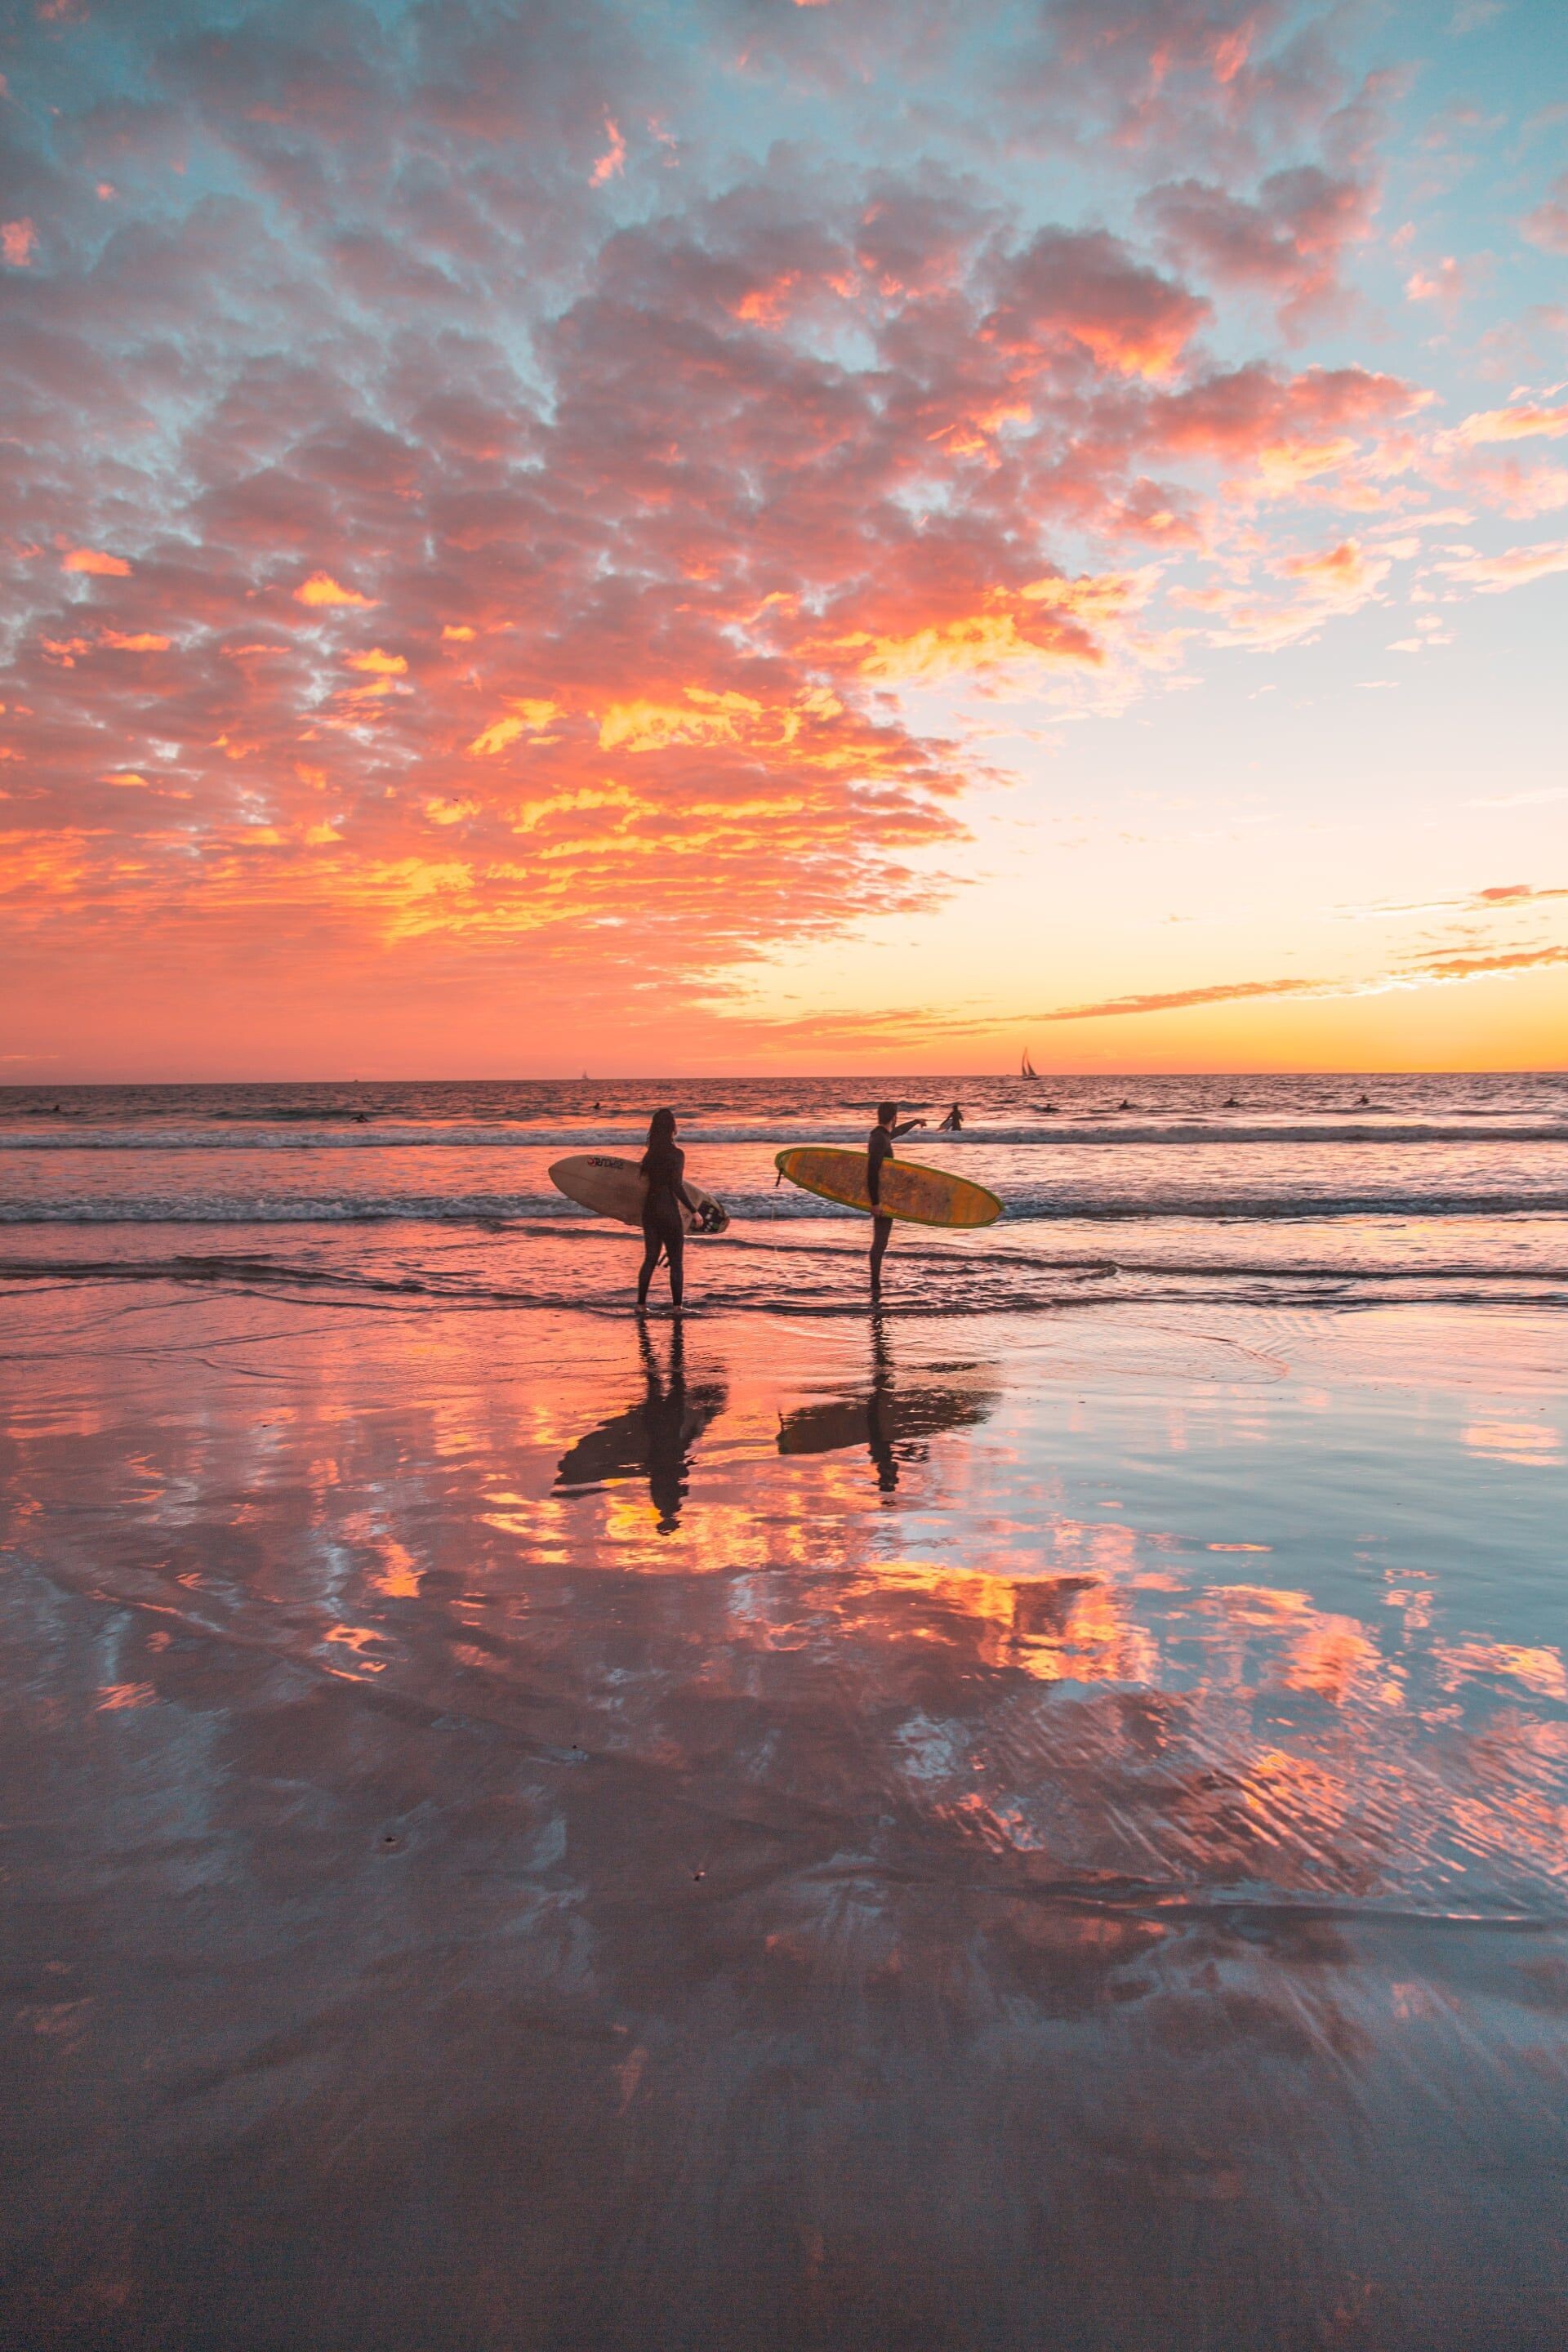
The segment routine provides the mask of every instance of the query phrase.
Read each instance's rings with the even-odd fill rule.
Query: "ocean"
[[[621,1310],[634,1276],[637,1235],[589,1219],[551,1186],[549,1164],[570,1151],[640,1152],[649,1110],[663,1102],[677,1109],[689,1171],[730,1208],[729,1234],[694,1243],[688,1276],[694,1305],[802,1316],[858,1311],[866,1223],[774,1179],[774,1151],[802,1139],[860,1145],[885,1093],[932,1126],[901,1143],[902,1155],[959,1169],[1003,1197],[1005,1219],[977,1235],[900,1230],[889,1269],[889,1301],[910,1312],[948,1315],[1171,1299],[1349,1307],[1381,1301],[1560,1306],[1568,1300],[1568,1073],[1489,1075],[822,1078],[205,1085],[3,1088],[0,1097],[0,1275],[10,1280],[151,1279],[338,1297]],[[967,1121],[958,1136],[933,1131],[955,1099]]]

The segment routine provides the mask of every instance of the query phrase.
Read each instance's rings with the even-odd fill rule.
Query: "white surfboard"
[[[598,1154],[574,1155],[553,1163],[548,1171],[552,1181],[566,1197],[593,1213],[632,1226],[641,1227],[644,1184],[637,1162]],[[716,1234],[726,1230],[730,1218],[721,1203],[688,1177],[685,1188],[696,1205],[696,1215],[682,1207],[682,1223],[688,1232]]]

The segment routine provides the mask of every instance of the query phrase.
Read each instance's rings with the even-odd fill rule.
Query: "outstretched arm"
[[[923,1117],[910,1119],[892,1127],[891,1133],[895,1139],[900,1138],[918,1128],[923,1128],[927,1123]]]

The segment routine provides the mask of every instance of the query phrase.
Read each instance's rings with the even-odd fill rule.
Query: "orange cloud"
[[[30,267],[37,243],[37,229],[31,218],[24,217],[0,224],[0,256],[7,267],[22,270]]]
[[[526,734],[537,735],[542,731],[559,713],[559,706],[547,698],[512,698],[510,715],[492,723],[470,741],[468,748],[470,754],[494,756]]]
[[[1258,452],[1258,475],[1265,488],[1272,495],[1288,495],[1319,476],[1340,469],[1357,455],[1357,443],[1348,436],[1342,436],[1327,440],[1285,440],[1268,445]]]
[[[1314,601],[1343,610],[1353,610],[1373,594],[1394,568],[1388,555],[1369,554],[1356,540],[1349,539],[1319,552],[1284,559],[1278,568],[1284,576],[1302,582],[1312,593]]]
[[[1419,968],[1424,976],[1436,980],[1464,980],[1568,963],[1568,946],[1554,946],[1542,949],[1484,955],[1461,954],[1438,956],[1424,959]]]
[[[293,593],[295,601],[308,607],[343,607],[375,609],[375,601],[356,591],[342,587],[328,572],[318,571],[308,577]]]
[[[780,326],[789,316],[793,299],[802,285],[802,272],[792,268],[784,271],[768,285],[751,289],[731,306],[731,315],[742,321],[771,327]],[[796,0],[796,5],[818,5],[818,0]]]
[[[1103,619],[1119,616],[1131,598],[1130,582],[1055,583],[1019,592],[1016,598],[996,597],[989,610],[940,622],[901,636],[851,634],[834,642],[853,656],[862,676],[889,683],[931,683],[955,675],[977,674],[1004,664],[1030,660],[1063,661],[1098,666],[1105,658],[1100,646],[1072,622],[1075,613]]]
[[[405,656],[386,653],[378,647],[363,652],[343,656],[344,666],[355,671],[390,678],[406,675],[408,665]]]
[[[612,706],[601,722],[598,738],[601,750],[622,749],[634,752],[663,750],[674,745],[731,743],[762,739],[781,745],[794,741],[802,722],[796,711],[769,712],[759,700],[732,691],[716,691],[689,685],[683,704],[641,700]]]
[[[132,565],[125,559],[96,550],[82,547],[71,551],[62,558],[61,569],[68,572],[109,577],[127,577],[132,573]]]
[[[1456,428],[1456,439],[1468,446],[1539,436],[1556,437],[1568,434],[1568,403],[1549,408],[1531,402],[1471,415]]]
[[[1149,1013],[1256,998],[1321,993],[1331,983],[1312,980],[1288,978],[1277,980],[1223,984],[1158,993],[1145,993],[1061,1008],[1031,1017],[1048,1022],[1074,1021]]]
[[[519,717],[514,716],[501,719],[481,731],[468,746],[470,754],[492,756],[498,754],[528,731],[526,721]]]

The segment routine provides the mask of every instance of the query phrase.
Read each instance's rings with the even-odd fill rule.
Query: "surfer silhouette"
[[[877,1123],[868,1139],[867,1189],[873,1209],[873,1235],[869,1263],[872,1293],[879,1292],[882,1263],[892,1232],[893,1219],[879,1213],[881,1171],[887,1161],[894,1157],[893,1142],[914,1129],[926,1126],[923,1118],[898,1123],[898,1103],[889,1100],[878,1105]]]
[[[899,1480],[898,1464],[894,1449],[893,1395],[893,1367],[888,1342],[886,1325],[879,1308],[873,1309],[871,1318],[871,1388],[866,1402],[867,1441],[879,1491],[885,1496],[896,1492]]]
[[[962,1107],[956,1102],[951,1108],[949,1112],[939,1124],[939,1132],[961,1132],[964,1123]]]
[[[676,1118],[673,1110],[665,1107],[653,1113],[640,1171],[646,1184],[642,1212],[645,1251],[638,1280],[637,1308],[646,1308],[650,1281],[662,1255],[667,1260],[673,1307],[679,1310],[683,1303],[684,1227],[681,1213],[682,1204],[696,1216],[698,1212],[684,1185],[684,1155],[675,1142]]]

